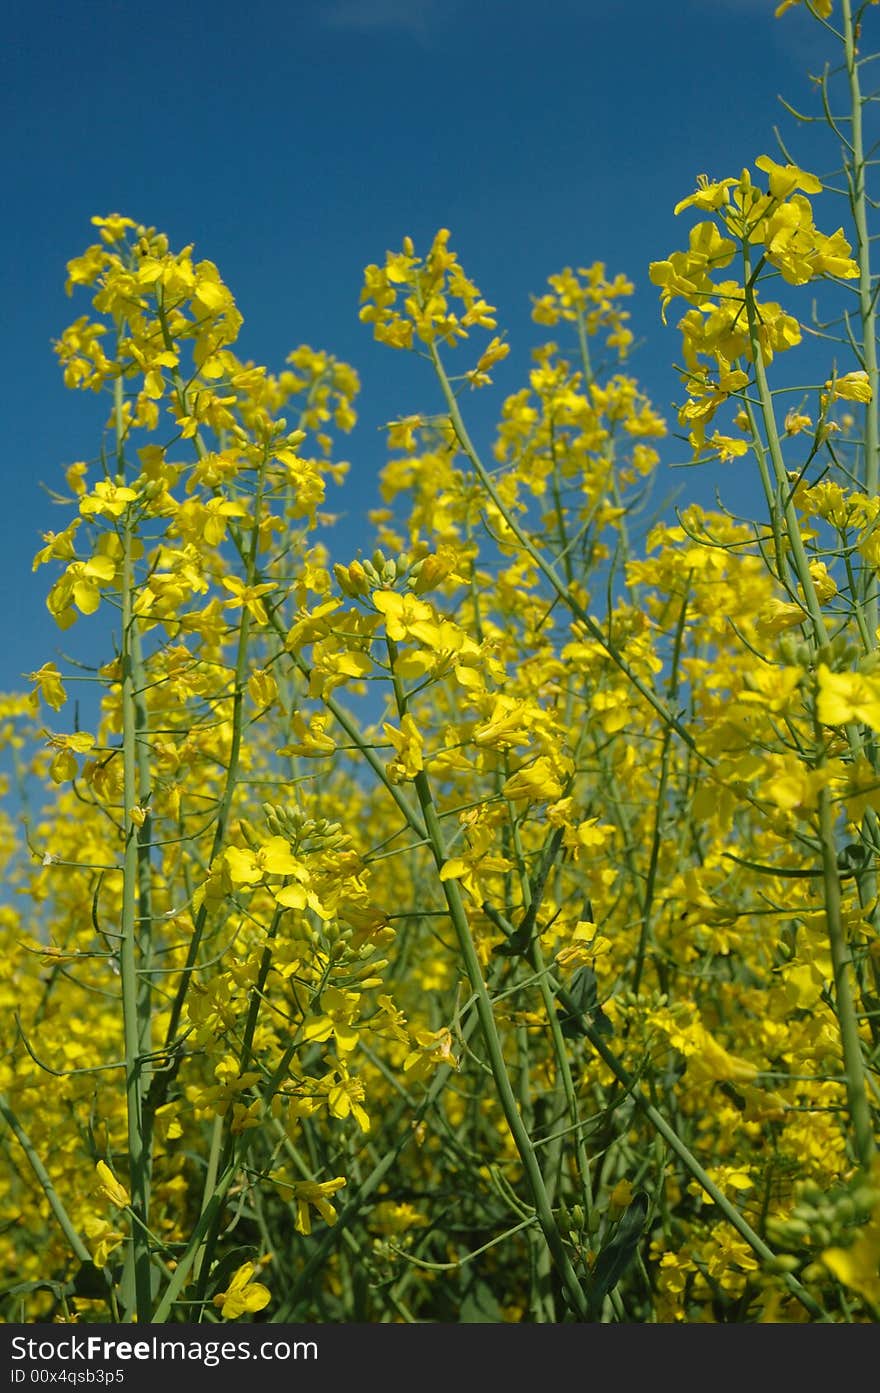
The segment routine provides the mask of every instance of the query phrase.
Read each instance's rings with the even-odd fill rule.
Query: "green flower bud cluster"
[[[880,1200],[880,1192],[861,1180],[854,1186],[826,1192],[814,1182],[807,1182],[799,1187],[795,1204],[788,1218],[769,1218],[767,1225],[767,1236],[775,1246],[791,1251],[822,1250],[830,1246],[847,1245],[853,1238],[852,1230],[867,1223],[875,1206]]]
[[[319,853],[339,850],[347,846],[350,840],[339,822],[332,822],[324,818],[313,819],[297,807],[287,808],[265,802],[262,807],[267,827],[271,834],[284,837],[297,852]]]
[[[798,638],[791,632],[783,634],[779,639],[778,646],[780,657],[790,666],[799,667],[806,671],[812,667],[814,656],[814,652],[810,644],[804,640]]]
[[[333,573],[343,593],[350,598],[364,597],[375,589],[388,588],[406,576],[412,564],[412,559],[406,552],[395,558],[386,558],[383,552],[377,548],[370,559],[356,559],[348,567],[338,563],[333,565]]]
[[[849,671],[862,655],[859,647],[846,632],[840,632],[817,650],[816,659],[817,663],[824,663],[834,671]]]
[[[567,1206],[563,1200],[554,1211],[554,1216],[561,1233],[566,1234],[569,1238],[572,1244],[579,1248],[583,1245],[585,1235],[595,1233],[598,1226],[599,1215],[594,1212],[588,1225],[584,1207],[577,1203]]]

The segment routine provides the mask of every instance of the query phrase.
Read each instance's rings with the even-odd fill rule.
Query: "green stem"
[[[827,787],[819,792],[819,810],[826,923],[834,972],[836,1007],[845,1070],[848,1106],[858,1162],[863,1169],[869,1169],[875,1150],[872,1122],[866,1090],[865,1071],[851,982],[852,959],[842,919],[840,882],[837,867],[836,845],[832,799]]]
[[[0,1114],[18,1140],[74,1255],[84,1264],[92,1265],[92,1258],[84,1242],[75,1228],[33,1143],[21,1124],[5,1095],[0,1094]]]
[[[787,541],[790,548],[793,567],[800,585],[813,628],[816,645],[820,649],[827,645],[828,637],[824,617],[814,584],[785,467],[759,333],[758,313],[752,287],[751,260],[748,243],[743,243],[743,254],[745,281],[745,302],[752,359],[768,450],[782,507]]]
[[[223,1139],[223,1116],[218,1113],[214,1118],[212,1126],[210,1151],[206,1171],[200,1215],[204,1215],[215,1192],[220,1165],[220,1157]],[[194,1261],[193,1276],[195,1281],[199,1280],[205,1255],[205,1242],[203,1239]]]
[[[122,993],[128,1147],[132,1212],[136,1220],[132,1231],[131,1246],[136,1316],[139,1323],[149,1322],[151,1315],[151,1283],[149,1241],[145,1231],[149,1221],[149,1154],[143,1125],[142,1022],[143,997],[138,946],[139,827],[131,814],[139,798],[138,757],[138,676],[134,659],[134,517],[130,504],[124,516],[121,597],[121,684],[123,767],[123,806],[122,815],[124,847],[119,959]],[[121,377],[115,383],[117,458],[121,468],[123,430]]]
[[[131,659],[135,696],[136,758],[138,791],[136,802],[145,814],[143,825],[137,829],[137,927],[136,942],[139,967],[138,988],[139,1048],[141,1059],[141,1095],[146,1096],[151,1082],[152,1034],[153,903],[151,854],[150,849],[152,838],[150,751],[146,710],[143,692],[145,671],[140,633],[135,622],[132,631]],[[151,1114],[145,1108],[143,1121],[148,1162],[151,1166]]]
[[[866,184],[867,161],[864,148],[862,111],[865,101],[860,88],[859,69],[851,0],[842,0],[842,17],[846,66],[850,95],[851,121],[850,136],[852,152],[850,187],[859,274],[858,296],[862,329],[860,345],[863,363],[871,388],[871,397],[864,410],[865,490],[869,497],[876,497],[880,483],[880,441],[878,437],[878,374],[875,295],[870,260],[870,238]],[[867,625],[873,648],[877,641],[878,613],[878,594],[876,573],[870,566],[866,571],[865,603],[867,612]]]

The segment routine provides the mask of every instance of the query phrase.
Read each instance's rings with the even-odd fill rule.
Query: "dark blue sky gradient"
[[[799,13],[774,21],[772,0],[603,0],[258,0],[165,6],[104,0],[7,0],[0,88],[4,139],[0,365],[5,388],[1,463],[4,645],[0,649],[0,691],[20,686],[20,675],[64,651],[95,658],[109,652],[96,619],[61,635],[44,609],[50,569],[30,574],[40,532],[64,521],[39,486],[61,484],[65,465],[97,453],[105,410],[104,399],[65,390],[50,342],[89,302],[64,296],[65,262],[94,239],[90,215],[118,211],[166,231],[175,247],[194,241],[197,255],[215,260],[245,316],[238,352],[278,370],[291,348],[304,341],[351,361],[362,376],[361,423],[345,447],[353,466],[346,490],[332,501],[345,510],[335,554],[349,560],[366,536],[362,517],[377,501],[375,478],[384,457],[378,425],[398,415],[439,406],[426,365],[375,344],[357,316],[362,269],[409,233],[422,250],[438,226],[448,226],[464,266],[498,312],[513,349],[491,388],[467,401],[485,443],[504,395],[522,382],[541,331],[529,322],[530,299],[555,269],[601,260],[636,281],[632,323],[643,345],[628,365],[669,419],[680,385],[670,365],[679,353],[674,310],[664,331],[647,263],[684,244],[688,226],[671,213],[701,171],[722,178],[763,152],[774,154],[773,122],[787,121],[776,94],[802,105],[810,100],[806,69],[823,61],[813,26]],[[720,476],[715,467],[675,475],[687,497],[709,500]],[[810,147],[795,133],[792,149],[810,169]],[[823,220],[819,201],[816,221],[828,231],[842,220],[837,207]],[[681,458],[680,446],[668,443],[666,460]]]

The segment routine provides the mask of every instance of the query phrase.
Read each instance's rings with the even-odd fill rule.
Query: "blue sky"
[[[352,362],[362,376],[361,423],[345,448],[354,468],[342,496],[338,556],[348,560],[364,538],[363,516],[375,503],[383,421],[439,405],[425,365],[377,345],[356,317],[362,268],[409,235],[423,248],[439,225],[450,227],[461,261],[498,312],[513,349],[491,392],[480,394],[478,425],[488,440],[490,419],[528,371],[530,348],[541,336],[529,319],[530,298],[555,269],[601,260],[636,281],[632,323],[643,344],[629,365],[667,417],[678,394],[676,330],[663,328],[646,267],[687,237],[671,210],[701,172],[721,178],[775,147],[771,127],[785,118],[777,94],[804,105],[810,98],[805,69],[821,65],[813,26],[797,12],[775,22],[771,0],[364,0],[256,0],[161,6],[142,0],[7,0],[0,77],[4,146],[2,176],[7,212],[0,229],[0,287],[5,323],[0,345],[4,403],[0,472],[4,517],[0,563],[4,601],[0,691],[21,686],[21,674],[64,652],[106,654],[94,621],[60,635],[44,607],[49,571],[30,572],[40,532],[63,521],[39,484],[58,485],[65,465],[96,454],[104,412],[102,400],[64,389],[50,342],[87,304],[64,296],[65,262],[93,240],[90,215],[118,211],[157,227],[217,263],[245,318],[238,351],[277,370],[294,346],[305,341]],[[720,476],[688,470],[674,476],[688,496],[708,500]],[[795,138],[794,151],[809,169],[808,147]]]

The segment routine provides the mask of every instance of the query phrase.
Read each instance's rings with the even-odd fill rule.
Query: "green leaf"
[[[606,1036],[613,1034],[613,1026],[598,1003],[598,982],[595,972],[590,967],[582,967],[576,972],[565,998],[565,1006],[556,1009],[563,1036],[570,1039],[578,1038],[586,1034],[583,1021],[585,1017],[590,1019],[591,1026],[598,1034]]]
[[[871,850],[861,842],[852,842],[842,848],[837,857],[837,868],[841,873],[853,875],[864,869],[871,856]]]
[[[597,1007],[593,1015],[592,1024],[594,1029],[599,1035],[606,1036],[611,1036],[614,1032],[614,1028],[612,1022],[604,1012],[601,1007]]]
[[[462,1302],[459,1313],[459,1323],[503,1323],[503,1318],[501,1310],[491,1288],[487,1282],[477,1279],[470,1286]]]
[[[590,1309],[594,1319],[599,1316],[604,1298],[616,1287],[635,1257],[648,1213],[648,1196],[643,1192],[638,1192],[622,1216],[611,1239],[603,1246],[595,1262],[591,1276]]]
[[[93,1263],[83,1263],[77,1271],[73,1280],[73,1293],[77,1296],[90,1299],[98,1299],[107,1297],[108,1285],[107,1277],[104,1269],[97,1268]]]
[[[7,1296],[18,1296],[28,1294],[41,1289],[49,1290],[58,1301],[62,1296],[70,1294],[72,1290],[72,1284],[47,1279],[25,1280],[0,1289],[0,1295]]]
[[[582,966],[575,974],[569,990],[569,995],[573,1007],[577,1010],[579,1014],[588,1015],[592,1014],[598,1008],[598,984],[596,975],[592,968]]]

